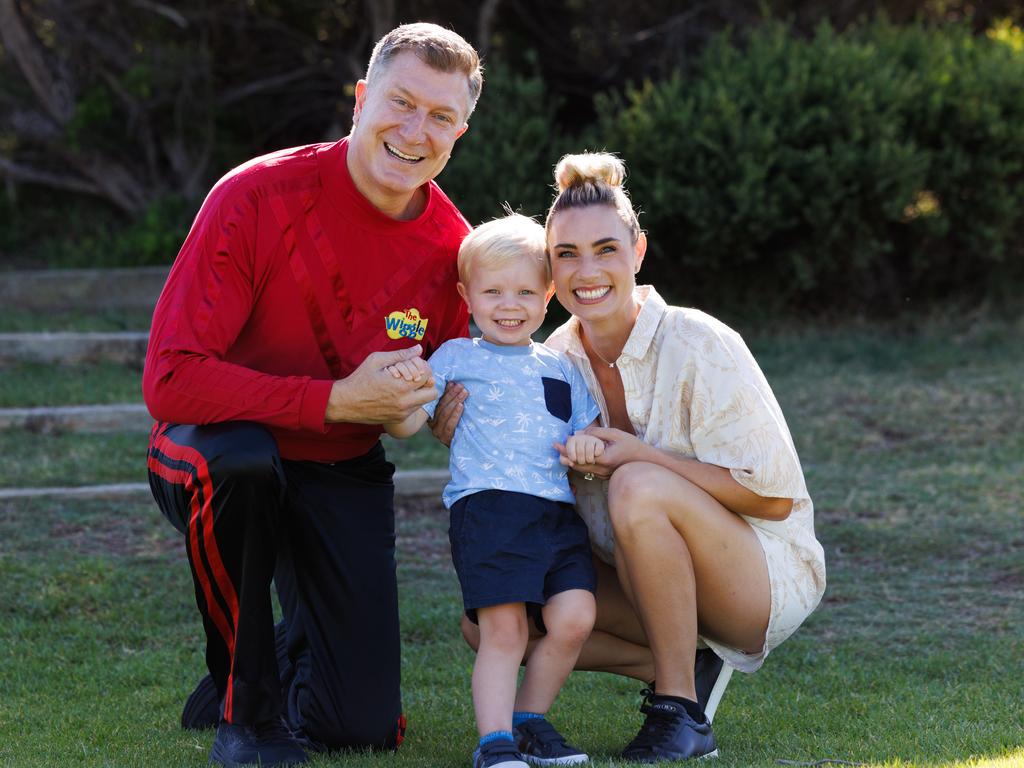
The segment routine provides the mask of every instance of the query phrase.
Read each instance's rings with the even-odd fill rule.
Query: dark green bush
[[[857,307],[888,310],[907,304],[959,297],[982,298],[1009,278],[1021,279],[1019,238],[1024,232],[1024,55],[1007,42],[973,36],[963,28],[896,27],[882,21],[838,35],[825,25],[810,39],[800,39],[779,23],[755,30],[739,45],[724,36],[708,47],[692,73],[598,99],[600,119],[589,142],[622,154],[632,175],[628,184],[652,243],[645,275],[678,299],[699,305],[744,307],[754,312],[790,307],[848,310]]]
[[[552,198],[552,168],[562,154],[574,146],[573,141],[561,135],[556,122],[557,101],[548,95],[541,77],[513,73],[500,64],[488,65],[483,95],[470,121],[470,129],[456,142],[451,159],[438,181],[471,223],[475,225],[499,216],[504,202],[526,215],[535,215],[545,212]]]

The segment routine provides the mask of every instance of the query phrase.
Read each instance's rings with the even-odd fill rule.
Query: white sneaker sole
[[[528,755],[524,755],[524,760],[533,765],[542,766],[579,765],[589,763],[589,756],[584,754],[580,754],[559,758],[553,758],[549,759],[539,758]]]

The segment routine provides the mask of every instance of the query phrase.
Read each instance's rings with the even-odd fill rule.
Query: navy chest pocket
[[[568,423],[572,414],[571,391],[570,385],[566,381],[548,377],[541,377],[544,389],[545,402],[548,412],[562,421]]]

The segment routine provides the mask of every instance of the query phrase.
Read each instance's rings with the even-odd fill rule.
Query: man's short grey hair
[[[466,120],[473,111],[482,89],[483,79],[482,67],[476,50],[463,38],[453,31],[431,23],[418,22],[402,25],[392,30],[377,42],[370,57],[366,77],[367,82],[372,82],[394,57],[403,51],[411,51],[424,63],[441,72],[460,72],[466,75],[469,99]]]

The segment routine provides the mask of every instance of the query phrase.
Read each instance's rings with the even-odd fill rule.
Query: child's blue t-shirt
[[[569,436],[591,424],[600,412],[580,373],[565,355],[535,342],[522,346],[495,345],[480,338],[459,338],[444,342],[429,359],[439,397],[424,407],[431,417],[448,380],[462,383],[470,393],[451,443],[450,468],[452,478],[442,494],[446,508],[462,497],[483,490],[515,491],[563,502],[574,503],[565,468],[553,443],[564,443]]]

